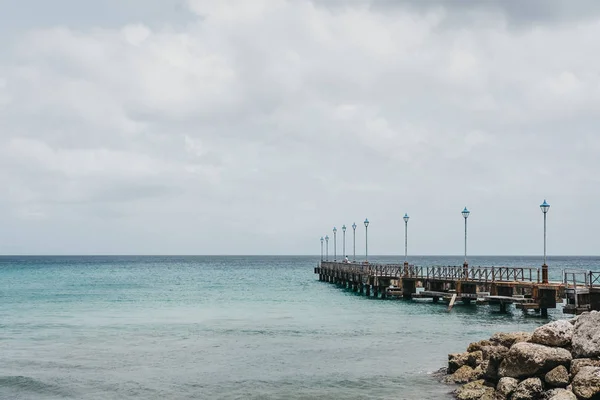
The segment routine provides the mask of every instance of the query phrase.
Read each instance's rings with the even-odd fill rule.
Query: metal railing
[[[373,276],[396,278],[426,279],[435,280],[458,281],[489,282],[525,282],[540,283],[540,269],[527,267],[475,267],[453,266],[434,266],[426,267],[411,265],[406,266],[399,264],[365,264],[330,262],[323,262],[324,266],[336,272],[359,274],[365,274]],[[600,272],[589,276],[590,283],[593,277],[595,283],[600,285]]]

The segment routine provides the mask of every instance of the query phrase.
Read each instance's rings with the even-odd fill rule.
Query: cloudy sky
[[[600,197],[600,2],[524,1],[260,0],[108,0],[100,2],[73,0],[0,0],[0,254],[319,254],[319,239],[337,225],[357,223],[358,252],[364,252],[364,218],[369,217],[369,252],[373,254],[403,254],[403,214],[409,212],[409,252],[415,254],[460,254],[463,250],[463,207],[469,207],[469,249],[471,254],[541,254],[543,247],[543,219],[538,204],[548,199],[548,252],[552,255],[598,255],[599,251]]]

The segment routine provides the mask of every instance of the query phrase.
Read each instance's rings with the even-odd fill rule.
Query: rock
[[[448,372],[453,373],[461,367],[467,365],[473,368],[477,366],[481,363],[483,359],[483,355],[482,351],[474,351],[476,352],[455,353],[449,354],[448,359]]]
[[[548,391],[544,393],[544,396],[543,396],[545,400],[577,400],[577,397],[570,390],[562,389],[558,388],[560,389],[553,389]]]
[[[483,361],[480,365],[483,375],[487,379],[494,382],[498,381],[498,369],[500,364],[504,357],[508,352],[508,348],[501,346],[483,346],[481,350],[483,354]]]
[[[509,349],[504,346],[498,345],[496,346],[484,346],[481,348],[483,360],[502,361]]]
[[[571,343],[574,329],[574,326],[566,320],[558,320],[539,327],[534,331],[530,341],[532,342],[549,346],[565,346]]]
[[[489,340],[481,340],[481,341],[470,343],[467,349],[467,352],[474,352],[482,349],[483,346],[488,346],[492,344],[493,343]]]
[[[467,365],[464,365],[461,367],[451,375],[450,375],[444,379],[444,383],[467,383],[474,380],[474,369]]]
[[[547,384],[553,387],[566,387],[569,383],[569,373],[567,369],[564,365],[560,365],[553,369],[546,374],[544,379]]]
[[[494,388],[485,385],[485,380],[478,380],[466,384],[459,388],[455,392],[456,398],[459,400],[494,400]]]
[[[511,400],[525,400],[540,399],[543,391],[542,381],[538,378],[528,378],[519,383],[517,387],[512,394]]]
[[[480,350],[472,352],[468,353],[467,361],[467,365],[468,365],[474,368],[481,364],[483,360],[483,352]]]
[[[584,313],[578,316],[577,320],[574,327],[574,331],[572,339],[572,351],[575,358],[583,358],[600,356],[600,313],[596,312],[592,312],[590,313]]]
[[[513,344],[521,342],[526,342],[530,340],[533,334],[526,332],[522,332],[504,333],[500,332],[493,335],[490,339],[491,342],[495,344],[510,348]]]
[[[509,377],[505,377],[500,379],[496,387],[496,396],[500,399],[508,399],[509,397],[514,391],[517,387],[519,383],[517,379]]]
[[[449,374],[453,373],[457,370],[464,365],[466,365],[466,362],[468,357],[468,353],[464,352],[466,353],[453,353],[448,355],[448,367],[447,369]]]
[[[483,371],[480,364],[477,367],[473,369],[473,375],[471,379],[472,380],[478,380],[483,378]]]
[[[566,349],[555,347],[549,347],[538,344],[523,342],[519,342],[512,346],[501,363],[498,372],[499,377],[506,377],[523,378],[548,372],[559,365],[569,364],[572,358],[571,353]]]
[[[585,366],[581,368],[577,374],[573,379],[572,384],[572,390],[577,397],[583,399],[591,399],[596,395],[600,394],[600,367]]]
[[[574,359],[571,361],[570,368],[571,377],[574,377],[578,373],[581,368],[587,366],[591,366],[600,367],[600,360],[596,359],[582,358],[578,359]]]

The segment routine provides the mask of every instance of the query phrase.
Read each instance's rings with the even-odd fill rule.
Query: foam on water
[[[0,257],[0,398],[29,399],[85,398],[90,399],[176,399],[199,398],[224,399],[389,399],[448,399],[451,387],[439,384],[430,374],[446,364],[448,352],[464,351],[468,342],[485,338],[497,331],[531,330],[545,321],[534,314],[526,316],[514,309],[506,315],[495,312],[495,308],[457,305],[449,314],[443,304],[373,300],[319,281],[312,272],[317,260],[313,257]],[[550,258],[551,277],[558,278],[562,267],[599,269],[600,258]],[[471,258],[472,265],[536,266],[540,260],[523,258]],[[413,260],[417,265],[461,264],[460,258],[427,258]],[[559,310],[551,312],[551,318],[564,318]],[[378,258],[383,262],[398,262],[391,258]]]

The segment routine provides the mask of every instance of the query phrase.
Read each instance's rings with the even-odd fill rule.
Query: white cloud
[[[599,18],[570,19],[570,23],[515,24],[514,8],[472,8],[481,18],[456,24],[458,13],[444,2],[433,7],[379,2],[328,3],[304,1],[221,2],[190,0],[191,23],[161,25],[136,19],[120,26],[38,27],[15,36],[11,52],[0,60],[0,193],[3,205],[0,215],[33,236],[59,223],[70,228],[66,242],[36,243],[27,251],[93,252],[134,253],[302,253],[319,251],[316,239],[333,226],[369,217],[373,222],[374,253],[402,252],[396,225],[405,211],[414,215],[412,249],[416,253],[461,253],[460,211],[466,203],[474,212],[471,249],[478,253],[537,253],[538,202],[544,197],[569,211],[569,217],[557,218],[555,253],[594,253],[594,242],[585,232],[590,216],[583,209],[598,192],[596,123],[600,112],[597,43]],[[513,239],[503,209],[525,209],[511,214],[525,226],[519,240]],[[130,236],[128,240],[111,240],[114,229]],[[500,243],[487,240],[492,233],[503,238]],[[102,236],[96,251],[89,241]],[[39,224],[18,226],[22,218]],[[7,248],[24,248],[18,243],[6,243]]]

